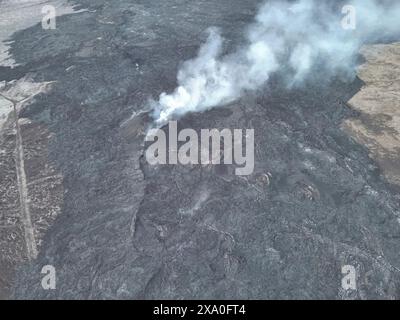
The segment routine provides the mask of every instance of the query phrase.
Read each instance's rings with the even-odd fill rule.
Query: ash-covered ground
[[[38,242],[38,257],[29,262],[24,248],[14,165],[15,133],[11,116],[2,129],[0,161],[2,184],[14,189],[1,188],[0,219],[0,292],[4,298],[35,299],[400,299],[400,192],[384,178],[376,162],[369,157],[369,151],[341,129],[342,121],[359,115],[345,104],[362,88],[362,80],[327,79],[324,66],[320,66],[301,88],[287,90],[278,74],[266,86],[225,107],[185,116],[178,123],[179,128],[255,128],[255,173],[246,177],[235,176],[231,166],[150,166],[144,159],[144,133],[151,119],[145,117],[130,118],[147,107],[148,98],[176,88],[176,74],[181,62],[194,56],[204,39],[204,31],[211,26],[219,26],[232,46],[242,41],[242,30],[253,18],[260,1],[214,0],[138,0],[132,1],[78,0],[73,2],[86,11],[58,17],[56,30],[43,30],[39,24],[14,34],[10,52],[18,67],[0,67],[0,81],[21,78],[28,73],[36,83],[54,81],[50,91],[39,95],[20,111],[22,140],[28,155],[25,160],[33,223]],[[52,264],[58,273],[56,290],[43,290],[41,268]],[[357,273],[357,290],[343,290],[342,267],[346,265],[355,266]]]

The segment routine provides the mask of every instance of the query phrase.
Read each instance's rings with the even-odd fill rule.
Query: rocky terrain
[[[384,80],[368,66],[360,71],[360,80],[326,79],[323,65],[301,88],[287,89],[278,75],[263,90],[248,94],[231,105],[202,113],[189,115],[178,121],[179,128],[254,128],[256,145],[255,172],[246,178],[234,175],[232,166],[150,166],[144,159],[144,133],[151,120],[145,116],[131,117],[146,108],[148,99],[176,87],[176,72],[181,62],[194,56],[208,26],[220,26],[232,46],[241,40],[241,30],[253,17],[260,1],[204,0],[133,1],[75,0],[75,9],[83,11],[58,17],[56,30],[43,30],[38,24],[14,33],[10,51],[17,67],[0,66],[0,81],[18,80],[36,84],[51,83],[49,91],[39,92],[12,112],[10,101],[2,98],[0,108],[8,108],[1,128],[0,153],[0,297],[22,299],[233,299],[400,299],[400,192],[391,182],[396,182],[395,168],[396,111],[389,102],[384,112],[365,108],[364,91],[377,90],[371,82]],[[357,290],[346,290],[341,287],[343,265],[353,265],[357,272]],[[41,268],[52,264],[58,273],[56,290],[43,290]],[[371,59],[375,62],[374,50],[384,50],[388,61],[377,61],[379,72],[389,60],[393,64],[398,57],[397,46],[372,47]],[[30,254],[26,236],[27,224],[23,218],[28,206],[38,256]]]

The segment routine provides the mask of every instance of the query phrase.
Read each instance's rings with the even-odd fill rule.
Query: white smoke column
[[[203,110],[220,104],[232,102],[239,97],[244,89],[253,89],[263,84],[268,78],[270,73],[278,68],[278,66],[268,45],[264,42],[254,42],[248,47],[246,52],[220,57],[223,41],[220,35],[216,29],[210,29],[208,40],[201,48],[197,58],[189,61],[185,62],[178,74],[178,83],[181,85],[170,95],[165,93],[161,94],[159,104],[160,106],[158,122],[166,122],[172,115],[179,116],[189,112]]]
[[[230,54],[222,56],[223,40],[217,29],[210,29],[207,41],[200,49],[197,57],[184,63],[178,74],[178,86],[172,94],[162,93],[158,102],[154,102],[154,117],[158,125],[162,125],[172,118],[177,118],[189,112],[198,112],[235,101],[246,91],[261,88],[267,81],[273,72],[281,71],[287,73],[288,86],[298,85],[308,76],[316,63],[322,59],[326,61],[327,77],[341,71],[354,72],[355,58],[360,47],[364,41],[373,40],[379,37],[392,35],[400,31],[400,5],[397,1],[384,5],[372,0],[356,0],[348,3],[356,8],[357,26],[355,31],[344,30],[341,25],[342,16],[340,11],[334,14],[322,1],[300,0],[294,3],[270,1],[261,6],[254,23],[249,26],[246,33],[247,43],[241,48]]]

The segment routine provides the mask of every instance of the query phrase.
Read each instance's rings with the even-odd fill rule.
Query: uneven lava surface
[[[176,87],[176,72],[181,62],[194,56],[208,26],[220,26],[232,46],[241,41],[243,27],[252,20],[260,1],[212,0],[189,1],[175,0],[133,1],[77,0],[84,12],[58,17],[56,30],[49,33],[38,25],[14,34],[11,52],[22,74],[31,73],[36,82],[55,81],[48,93],[42,94],[20,111],[20,117],[29,120],[27,139],[39,131],[48,168],[62,185],[49,201],[61,210],[41,238],[38,257],[29,262],[24,257],[23,244],[14,248],[21,258],[9,263],[5,275],[0,274],[8,284],[7,296],[22,299],[139,299],[167,298],[224,299],[295,299],[400,298],[400,197],[398,189],[387,182],[366,148],[340,129],[344,119],[358,116],[346,104],[364,84],[359,80],[325,79],[322,67],[302,89],[284,90],[279,77],[274,78],[262,91],[249,94],[234,104],[199,114],[190,114],[178,122],[179,128],[254,128],[256,148],[255,172],[247,177],[235,176],[230,166],[150,166],[144,159],[143,131],[149,120],[127,121],[135,113],[145,108],[148,98]],[[41,286],[41,267],[51,264],[57,269],[57,288],[46,292]],[[343,265],[354,265],[357,271],[357,291],[344,291],[341,286]],[[6,148],[14,148],[10,139]]]

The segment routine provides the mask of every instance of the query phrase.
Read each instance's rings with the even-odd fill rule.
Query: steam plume
[[[237,100],[244,92],[261,88],[268,80],[273,72],[285,72],[288,86],[300,85],[311,72],[316,63],[322,59],[327,62],[327,76],[331,76],[339,71],[354,72],[356,55],[361,45],[366,41],[373,41],[382,37],[392,36],[400,30],[400,4],[396,1],[377,2],[376,0],[354,0],[349,2],[355,9],[355,30],[346,30],[342,24],[343,15],[341,11],[333,11],[324,1],[300,0],[296,2],[276,1],[269,1],[260,7],[254,21],[246,30],[246,44],[229,54],[222,55],[224,40],[217,29],[211,27],[207,41],[200,48],[197,57],[184,63],[177,76],[178,86],[173,93],[161,93],[158,102],[154,102],[154,118],[159,126],[173,118],[177,118],[189,112],[199,112]]]

